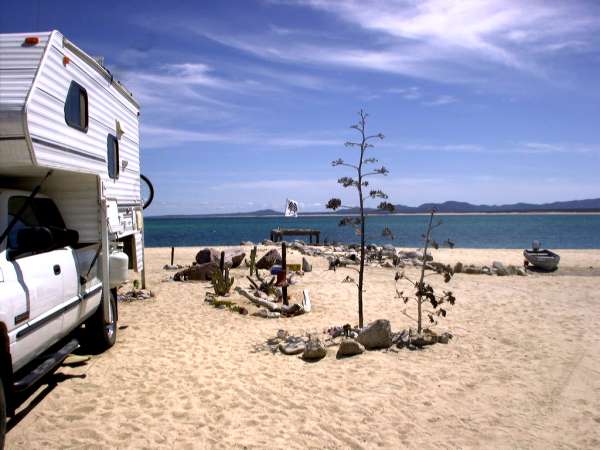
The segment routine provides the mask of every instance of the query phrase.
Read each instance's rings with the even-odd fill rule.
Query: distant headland
[[[451,201],[440,203],[426,203],[413,207],[399,204],[395,206],[394,214],[421,214],[430,212],[434,207],[438,213],[447,214],[469,214],[492,213],[600,213],[600,198],[590,199],[552,202],[539,204],[527,203],[520,203],[498,205],[472,204],[467,202]],[[246,217],[279,216],[284,212],[271,209],[265,209],[249,212],[198,214],[179,214],[148,216],[154,218],[207,217]],[[300,212],[299,216],[344,215],[358,213],[358,208],[332,212],[327,211],[315,212]],[[364,211],[369,214],[390,214],[373,208],[368,208]]]

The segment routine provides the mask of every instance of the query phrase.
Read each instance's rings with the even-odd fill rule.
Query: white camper
[[[40,33],[0,34],[0,411],[11,411],[12,391],[25,389],[42,376],[53,363],[58,363],[78,345],[75,340],[63,345],[62,340],[83,323],[99,347],[111,347],[116,334],[116,287],[126,280],[128,269],[143,271],[143,207],[140,190],[139,106],[131,94],[103,65],[83,51],[57,31]],[[3,439],[4,416],[0,428],[0,446]],[[48,358],[39,358],[50,350]],[[47,361],[40,369],[39,361]]]

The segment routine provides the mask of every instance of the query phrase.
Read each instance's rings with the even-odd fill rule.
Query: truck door
[[[16,369],[57,341],[61,336],[64,305],[65,301],[64,282],[64,269],[72,255],[70,249],[59,248],[35,254],[23,253],[17,241],[17,234],[21,229],[37,226],[57,227],[65,226],[56,207],[50,199],[37,198],[32,200],[9,235],[7,241],[7,260],[6,267],[11,273],[18,296],[22,297],[21,304],[25,306],[25,311],[15,311],[15,330],[11,337],[11,343],[13,347],[13,361]],[[20,211],[27,198],[21,196],[13,196],[8,199],[8,214],[9,222]]]

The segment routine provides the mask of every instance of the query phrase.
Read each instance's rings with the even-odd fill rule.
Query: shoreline
[[[520,215],[526,216],[535,215],[590,215],[595,216],[600,215],[600,211],[583,212],[579,211],[524,211],[522,212],[436,212],[435,216],[494,216],[509,215],[507,216]],[[211,219],[218,218],[225,219],[230,218],[234,219],[243,218],[277,218],[288,219],[283,214],[263,215],[240,214],[230,213],[232,214],[216,215],[171,215],[145,216],[144,220],[195,219]],[[357,213],[341,214],[316,213],[304,214],[301,213],[296,219],[316,217],[331,217],[336,218],[346,216],[357,216]],[[414,213],[399,213],[377,214],[370,213],[364,214],[369,217],[406,216],[427,216],[431,213],[421,212]]]

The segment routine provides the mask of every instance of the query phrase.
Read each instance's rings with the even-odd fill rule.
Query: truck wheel
[[[4,449],[4,441],[6,430],[6,399],[2,380],[0,377],[0,449]]]
[[[116,343],[117,325],[117,298],[116,289],[111,289],[110,294],[110,318],[109,323],[105,322],[103,310],[103,303],[102,301],[94,313],[86,322],[86,343],[89,348],[97,352],[102,352],[112,347]]]

